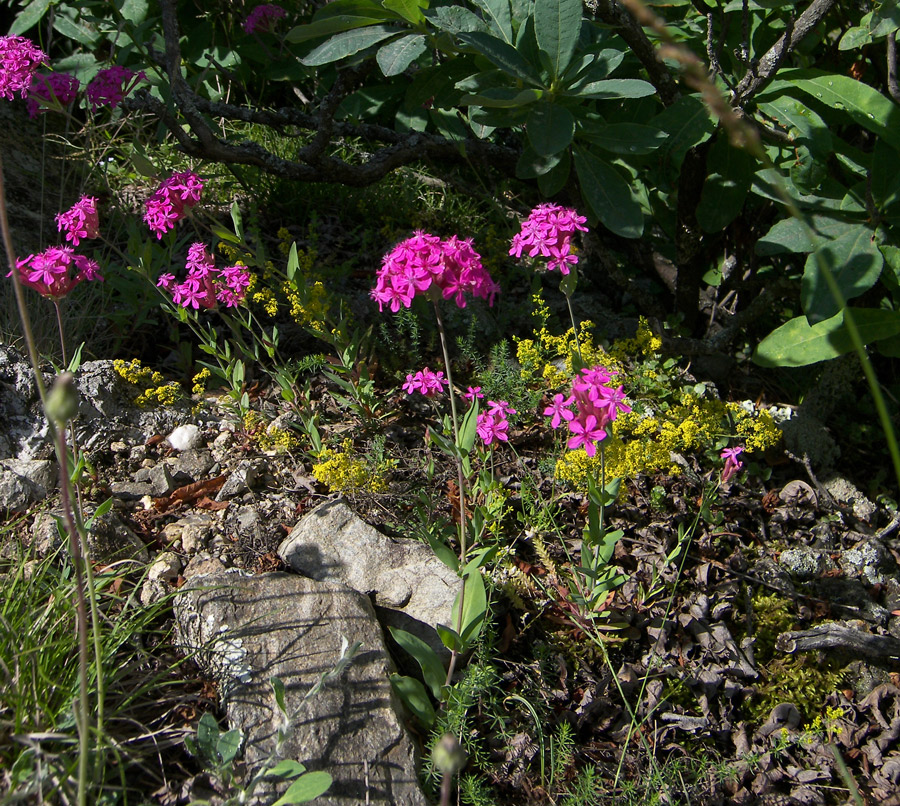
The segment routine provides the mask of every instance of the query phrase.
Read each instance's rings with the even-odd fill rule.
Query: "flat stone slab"
[[[383,535],[356,515],[341,498],[321,504],[304,516],[278,548],[278,554],[294,571],[317,580],[340,583],[360,592],[373,595],[380,616],[386,625],[403,629],[416,635],[446,659],[450,655],[435,632],[435,624],[452,624],[454,601],[460,589],[460,581],[457,575],[437,558],[429,546],[413,539],[393,539]]]
[[[329,791],[315,801],[318,806],[348,806],[367,803],[377,806],[424,806],[428,803],[418,784],[416,749],[403,724],[400,707],[388,680],[393,667],[384,645],[382,633],[368,597],[340,585],[282,573],[249,576],[232,572],[216,572],[191,578],[175,601],[178,638],[189,650],[197,650],[196,660],[218,683],[230,728],[239,728],[244,738],[244,760],[253,768],[265,762],[274,750],[278,726],[283,723],[269,680],[276,676],[284,683],[286,710],[292,716],[290,734],[279,757],[300,761],[310,770],[326,770],[335,779]],[[305,700],[304,696],[340,661],[343,641],[352,646],[357,640],[363,646],[338,678],[327,682],[322,690]],[[275,788],[254,793],[259,803],[270,803]]]

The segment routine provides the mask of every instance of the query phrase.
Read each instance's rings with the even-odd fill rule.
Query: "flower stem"
[[[571,294],[564,290],[564,293],[568,309],[577,351],[580,360],[582,364],[584,363],[578,335],[578,329],[576,325],[573,308],[571,302]]]

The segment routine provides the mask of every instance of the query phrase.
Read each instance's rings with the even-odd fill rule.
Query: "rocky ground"
[[[507,557],[523,580],[518,598],[498,593],[491,613],[492,690],[477,690],[465,723],[469,742],[481,752],[471,761],[498,802],[559,802],[581,767],[594,766],[607,796],[624,798],[623,781],[638,780],[650,770],[678,764],[684,775],[659,802],[805,804],[845,803],[856,786],[866,802],[900,804],[900,554],[900,517],[867,499],[851,481],[837,474],[821,480],[795,463],[779,466],[769,481],[736,485],[678,552],[676,527],[698,509],[701,484],[690,476],[633,481],[612,522],[626,533],[612,560],[629,579],[605,604],[609,615],[599,648],[572,612],[558,568],[566,562],[564,545],[539,551],[524,538]],[[84,364],[77,380],[83,401],[75,433],[94,470],[86,510],[112,496],[114,507],[91,528],[90,546],[98,568],[128,559],[149,568],[141,584],[141,601],[155,603],[174,592],[177,644],[196,664],[169,727],[188,734],[202,711],[214,705],[247,739],[243,762],[251,768],[272,754],[278,712],[268,680],[283,679],[293,720],[290,753],[332,773],[336,782],[321,803],[427,803],[417,772],[424,737],[391,692],[387,674],[404,659],[385,645],[382,627],[401,624],[437,647],[433,626],[455,597],[452,575],[423,543],[403,539],[397,490],[338,499],[317,483],[300,453],[265,451],[233,413],[211,402],[141,409],[108,360]],[[0,364],[0,508],[28,515],[18,536],[43,555],[58,545],[56,471],[46,444],[31,372],[14,350],[1,348]],[[538,773],[542,737],[515,697],[537,703],[549,733],[568,722],[576,747],[553,791]],[[183,752],[173,748],[167,781],[151,794],[156,803],[185,803],[218,785]],[[315,698],[303,698],[358,640],[363,649]],[[663,481],[666,506],[652,505],[651,490]],[[578,495],[570,496],[572,524],[583,518]],[[197,680],[210,684],[198,695]]]

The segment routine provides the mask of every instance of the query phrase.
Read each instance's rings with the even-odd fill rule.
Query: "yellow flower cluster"
[[[269,287],[265,287],[257,291],[253,292],[250,296],[251,300],[263,307],[267,314],[274,317],[277,313],[278,309],[278,302],[275,294]]]
[[[208,368],[204,368],[192,378],[192,394],[203,394],[206,390],[206,381],[211,377],[211,373]]]
[[[782,437],[782,433],[769,412],[765,410],[756,410],[752,413],[737,403],[727,403],[727,409],[734,419],[736,433],[743,439],[746,452],[752,453],[769,449],[778,445]]]
[[[352,441],[348,439],[342,443],[340,450],[324,448],[320,451],[312,469],[313,474],[319,482],[325,484],[333,490],[341,492],[364,490],[377,493],[385,491],[386,487],[382,473],[374,473],[365,460],[352,457]]]
[[[142,387],[142,390],[134,400],[135,404],[142,407],[153,404],[164,405],[170,405],[184,396],[180,386],[177,382],[164,383],[164,378],[160,373],[142,365],[141,361],[136,358],[129,362],[119,359],[113,360],[113,370],[127,382],[135,386]]]
[[[285,258],[289,255],[291,246],[293,242],[292,236],[286,227],[281,227],[277,232],[277,236],[279,240],[278,249]]]
[[[604,441],[603,445],[606,479],[634,477],[639,474],[664,470],[673,475],[680,473],[680,468],[671,462],[669,449],[652,439],[634,439],[627,442],[614,435]],[[599,480],[601,471],[601,459],[599,451],[593,458],[588,456],[583,449],[568,451],[556,462],[555,475],[558,480],[567,483],[581,492],[587,492],[590,478]],[[620,493],[626,489],[622,486]]]
[[[662,346],[662,339],[653,333],[646,318],[639,317],[638,329],[634,338],[617,340],[610,348],[610,352],[615,358],[623,359],[628,356],[634,356],[638,355],[649,356],[655,355]]]
[[[316,281],[306,285],[301,294],[298,284],[294,282],[286,281],[282,288],[290,306],[290,315],[297,324],[320,331],[325,331],[325,321],[329,308],[329,304],[325,287],[321,281]]]
[[[300,445],[298,437],[289,430],[270,426],[262,415],[254,411],[248,411],[243,418],[243,428],[260,449],[264,451],[273,451],[277,453],[283,453],[298,449]]]

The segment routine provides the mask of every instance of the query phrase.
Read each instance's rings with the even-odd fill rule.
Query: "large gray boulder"
[[[194,650],[203,669],[218,681],[230,728],[239,728],[244,738],[244,759],[253,769],[266,762],[273,751],[281,718],[269,680],[276,676],[284,683],[287,714],[292,715],[290,733],[280,757],[300,761],[309,769],[329,771],[335,781],[329,791],[315,802],[320,806],[348,806],[366,803],[376,806],[425,806],[427,802],[418,784],[415,748],[398,714],[400,707],[388,681],[392,666],[369,598],[338,584],[278,572],[255,576],[221,571],[191,578],[175,601],[178,637],[188,650]],[[338,679],[304,701],[304,697],[341,659],[343,645],[359,641],[363,646]],[[255,793],[261,803],[272,802],[273,791]]]
[[[450,625],[453,615],[453,603],[460,589],[460,581],[457,575],[437,558],[429,546],[412,539],[392,539],[379,532],[356,515],[341,498],[323,503],[305,515],[279,547],[278,554],[294,571],[317,580],[343,584],[359,592],[372,595],[380,617],[386,626],[403,629],[419,637],[446,659],[450,655],[436,633],[435,624]]]

